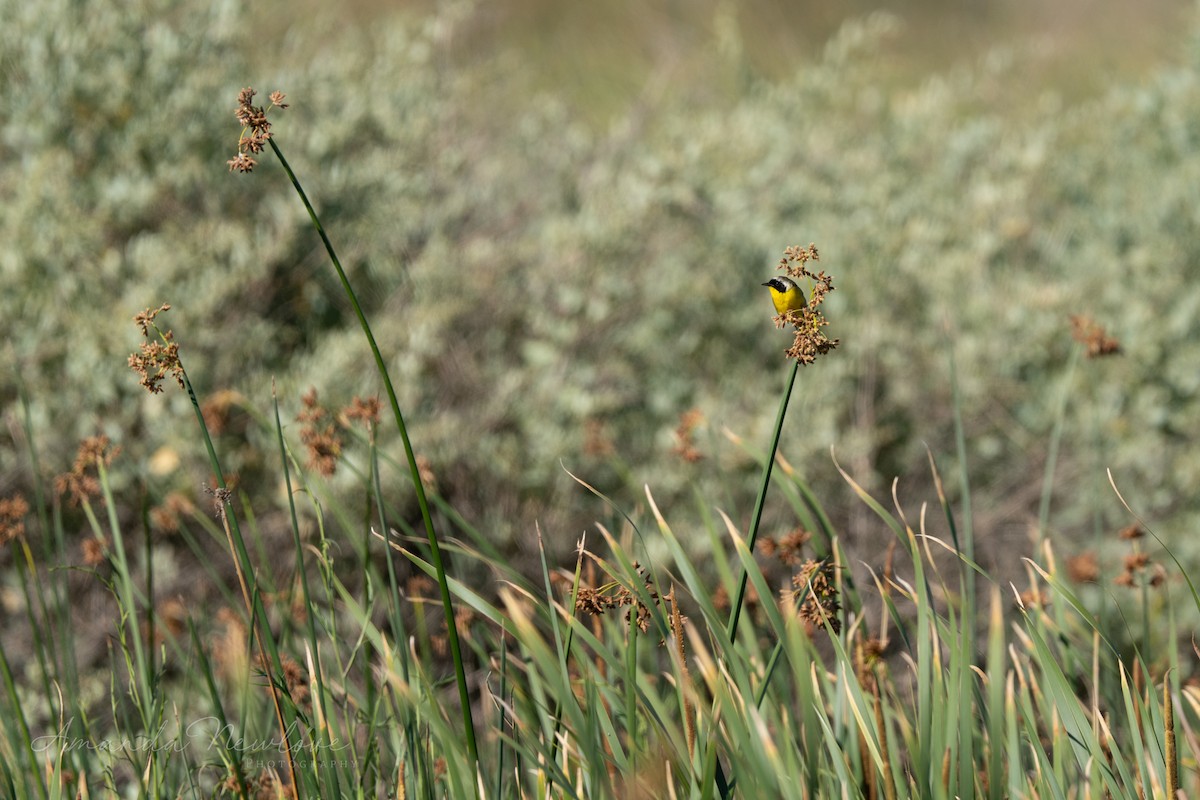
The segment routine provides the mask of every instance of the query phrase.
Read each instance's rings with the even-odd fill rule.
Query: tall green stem
[[[454,663],[460,698],[467,749],[474,769],[478,771],[478,756],[470,698],[451,597],[440,548],[414,453],[394,388],[389,376],[386,365],[361,306],[336,253],[314,209],[291,167],[273,139],[269,139],[269,144],[282,165],[305,207],[324,245],[367,339],[385,387],[406,455],[417,500],[429,541],[431,562],[436,572],[445,616],[449,649]]]
[[[777,414],[773,435],[765,462],[762,477],[751,524],[748,534],[747,548],[753,552],[757,537],[775,459],[781,435],[784,420],[798,372],[799,361],[794,361]],[[749,576],[743,568],[736,596],[732,601],[731,616],[726,630],[730,642],[734,643]]]

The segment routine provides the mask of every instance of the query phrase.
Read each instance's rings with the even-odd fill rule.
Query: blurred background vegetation
[[[560,553],[607,511],[569,479],[563,467],[633,508],[648,483],[680,532],[688,509],[723,507],[744,524],[784,376],[787,335],[772,328],[765,281],[786,245],[816,243],[838,288],[826,308],[843,347],[802,374],[781,451],[841,519],[849,550],[864,560],[890,540],[842,484],[829,453],[877,493],[902,476],[902,497],[928,499],[926,446],[941,460],[953,455],[951,350],[961,388],[979,541],[1028,552],[1054,415],[1064,395],[1069,408],[1050,525],[1070,542],[1125,523],[1102,472],[1111,466],[1126,496],[1187,554],[1182,536],[1199,523],[1196,389],[1200,383],[1200,65],[1193,6],[1179,2],[947,2],[558,2],[436,3],[262,4],[184,0],[89,5],[0,1],[1,320],[7,369],[0,373],[0,495],[32,484],[20,396],[25,394],[43,476],[67,471],[80,438],[102,431],[125,448],[113,468],[136,516],[143,483],[152,503],[173,489],[197,499],[210,476],[182,391],[148,397],[124,363],[139,341],[131,315],[164,302],[200,399],[229,412],[218,446],[260,515],[282,507],[273,433],[253,418],[269,412],[273,379],[289,421],[310,386],[333,408],[381,390],[358,327],[282,169],[267,155],[252,176],[229,175],[239,131],[232,114],[238,89],[285,90],[293,107],[274,117],[276,136],[314,201],[364,301],[400,391],[415,443],[451,506],[516,552],[531,546],[535,521]],[[1069,314],[1089,314],[1121,341],[1125,354],[1070,371]],[[698,460],[681,457],[675,429],[690,409],[702,415],[691,436]],[[786,508],[768,515],[779,530],[795,524]]]

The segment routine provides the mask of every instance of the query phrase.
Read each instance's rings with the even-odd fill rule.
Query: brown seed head
[[[120,446],[112,447],[107,436],[99,435],[84,439],[81,443],[71,470],[56,477],[54,483],[56,492],[61,496],[69,496],[72,505],[79,505],[88,499],[99,495],[101,489],[99,481],[93,473],[101,466],[107,467],[120,451]]]
[[[840,610],[840,601],[835,578],[836,567],[827,560],[818,561],[808,560],[792,578],[792,589],[784,591],[784,599],[800,603],[796,610],[799,617],[815,629],[823,629],[826,622],[835,633],[841,632],[841,624],[838,614]]]
[[[433,468],[432,462],[424,455],[417,455],[415,458],[418,471],[418,475],[425,491],[430,494],[437,494],[438,488],[438,482],[436,473]]]
[[[307,447],[309,455],[308,466],[327,478],[336,472],[337,463],[342,451],[342,441],[328,411],[318,403],[316,389],[312,388],[302,396],[303,409],[297,414],[297,420],[303,424],[300,433],[301,442]]]
[[[22,494],[17,493],[9,497],[0,499],[0,546],[24,535],[25,531],[24,517],[29,513],[29,505]]]
[[[1121,350],[1119,341],[1109,336],[1103,327],[1086,315],[1070,315],[1072,337],[1086,348],[1086,357],[1095,358],[1119,354]]]
[[[695,430],[704,422],[704,414],[698,409],[692,409],[683,413],[680,418],[680,422],[675,432],[676,444],[672,451],[688,463],[694,463],[703,459],[703,454],[695,447]]]
[[[155,322],[157,315],[170,309],[170,304],[165,304],[153,311],[149,309],[135,315],[134,320],[144,337],[150,338],[151,328],[158,336],[158,341],[143,342],[139,347],[139,352],[129,356],[128,363],[131,369],[141,377],[140,383],[152,394],[162,392],[161,383],[167,376],[173,377],[181,388],[184,388],[184,371],[179,358],[179,345],[173,341],[173,334],[171,330],[162,331]]]
[[[1138,523],[1133,523],[1118,531],[1118,538],[1126,541],[1136,540],[1145,537],[1146,532]]]
[[[81,545],[84,565],[93,567],[101,565],[105,562],[108,542],[105,537],[89,537],[83,541]]]
[[[603,457],[612,456],[615,452],[615,447],[609,434],[604,420],[593,417],[586,420],[584,424],[584,440],[583,447],[585,454],[590,456]]]
[[[174,533],[178,531],[180,521],[183,517],[195,513],[195,507],[189,499],[179,492],[170,492],[161,504],[151,509],[150,514],[151,522],[155,528],[165,533]]]
[[[371,428],[377,426],[380,418],[380,402],[377,396],[364,399],[356,395],[352,399],[351,404],[342,410],[342,414],[349,420],[362,422],[366,428]]]
[[[1148,555],[1144,553],[1133,553],[1124,557],[1123,561],[1125,569],[1130,572],[1140,571],[1150,563],[1150,559]]]
[[[267,118],[267,112],[272,108],[287,109],[289,104],[283,102],[285,95],[278,91],[272,92],[269,97],[271,104],[267,109],[252,104],[256,91],[250,88],[244,88],[239,92],[235,112],[235,117],[243,129],[239,139],[237,154],[227,162],[230,170],[245,173],[251,172],[257,162],[250,155],[261,153],[272,136],[270,123]]]
[[[1100,572],[1098,558],[1094,552],[1087,551],[1067,559],[1067,574],[1076,583],[1082,583],[1097,582]]]

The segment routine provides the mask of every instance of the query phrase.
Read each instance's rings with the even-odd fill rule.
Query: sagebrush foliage
[[[0,318],[12,371],[0,378],[5,410],[16,407],[17,377],[27,385],[47,461],[64,464],[77,439],[96,430],[137,433],[136,454],[189,446],[156,422],[184,406],[146,402],[124,368],[132,312],[172,301],[202,392],[234,387],[263,409],[272,376],[293,410],[309,385],[336,403],[369,390],[368,354],[319,261],[319,246],[277,167],[267,157],[252,176],[228,175],[234,96],[248,82],[285,90],[294,105],[277,128],[362,292],[411,417],[413,437],[454,505],[470,518],[510,535],[537,517],[551,530],[588,522],[559,463],[630,499],[647,479],[665,499],[698,486],[749,487],[755,470],[741,454],[722,451],[721,426],[762,439],[782,372],[784,347],[759,286],[783,245],[815,239],[842,285],[830,304],[845,354],[802,379],[803,424],[786,432],[782,450],[817,486],[835,486],[828,448],[888,479],[907,472],[950,434],[947,343],[954,347],[982,509],[1003,507],[983,524],[1025,520],[1036,501],[1041,462],[1069,340],[1069,313],[1091,314],[1121,340],[1127,355],[1077,374],[1062,469],[1072,475],[1100,467],[1087,442],[1103,438],[1106,465],[1182,531],[1197,522],[1193,486],[1200,462],[1186,438],[1195,427],[1200,290],[1196,286],[1200,79],[1194,63],[1166,66],[1150,80],[1069,108],[1052,96],[1035,96],[1019,111],[986,106],[997,86],[1026,79],[1033,51],[1002,52],[924,84],[884,90],[887,65],[869,54],[896,22],[880,15],[851,26],[782,83],[749,79],[737,48],[713,47],[737,95],[707,106],[670,96],[598,133],[558,98],[539,96],[502,118],[483,101],[496,81],[520,81],[527,67],[515,56],[496,67],[456,67],[444,45],[471,8],[427,21],[380,19],[368,30],[346,28],[322,44],[297,30],[288,57],[263,64],[239,3],[155,2],[148,14],[118,5],[82,17],[65,1],[34,7],[4,0],[0,191],[3,195]],[[670,457],[679,415],[697,407],[708,421],[699,464]],[[228,459],[252,480],[263,442],[227,440]],[[1071,531],[1086,520],[1084,498],[1060,497],[1055,520]],[[4,447],[0,467],[14,477],[26,456]],[[192,487],[202,479],[200,461],[171,480]]]

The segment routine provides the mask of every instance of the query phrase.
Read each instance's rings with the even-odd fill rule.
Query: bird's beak
[[[768,287],[772,284],[769,282],[765,282],[760,285],[767,287]]]

